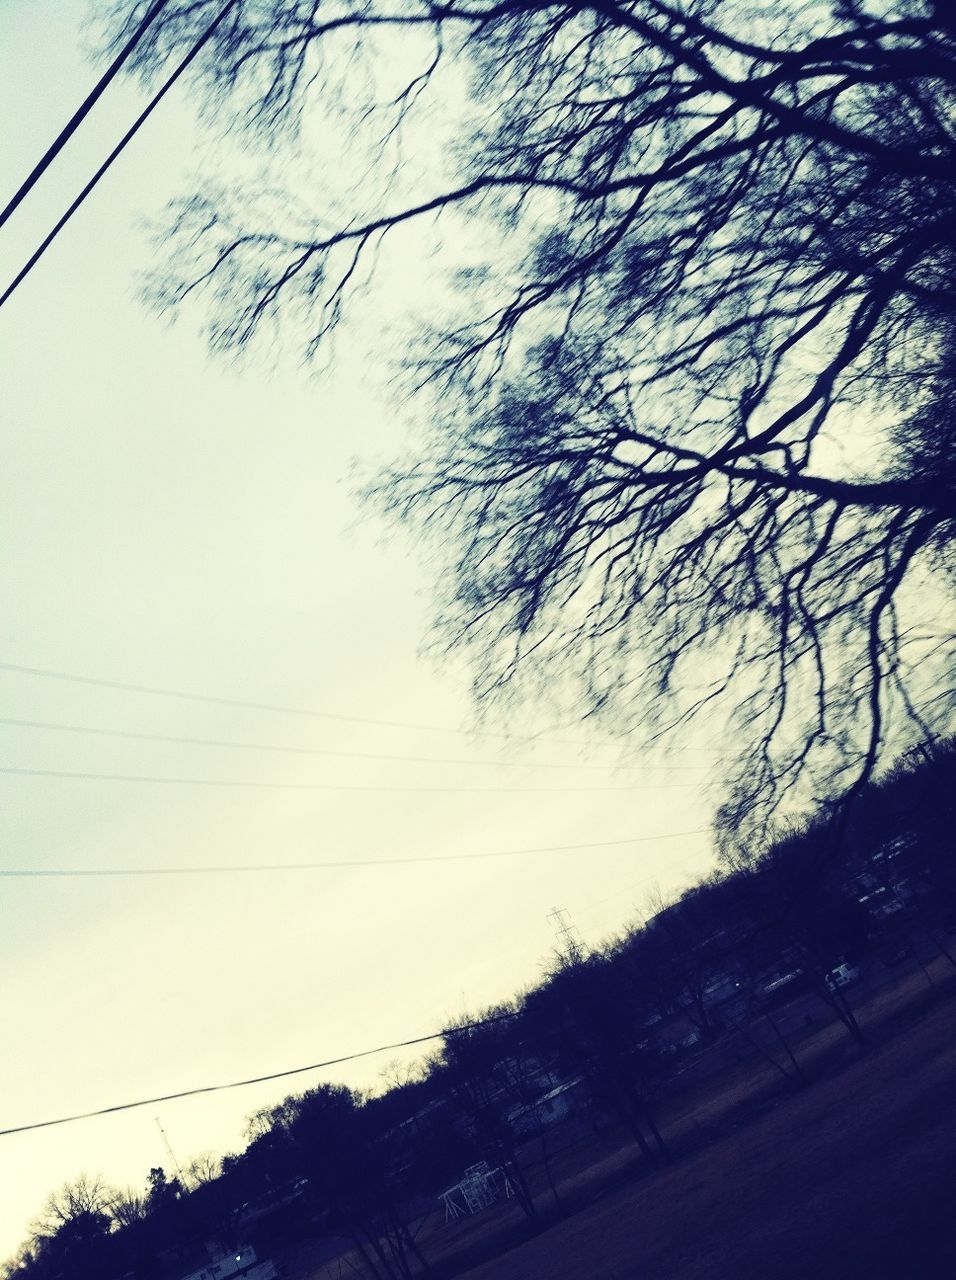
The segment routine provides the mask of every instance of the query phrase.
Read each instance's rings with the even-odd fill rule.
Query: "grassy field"
[[[564,1152],[552,1162],[552,1176],[566,1213],[529,1238],[521,1214],[509,1204],[446,1227],[437,1214],[422,1233],[422,1247],[440,1275],[482,1280],[806,1280],[913,1280],[956,1276],[956,998],[929,989],[920,975],[911,975],[872,1000],[861,1012],[872,1046],[858,1056],[844,1033],[831,1026],[807,1035],[800,1047],[801,1058],[818,1078],[808,1089],[781,1097],[773,1068],[747,1066],[674,1101],[661,1118],[674,1155],[664,1168],[650,1171],[620,1134],[603,1134]],[[554,1200],[540,1169],[535,1178],[542,1209],[551,1213]],[[335,1263],[314,1274],[317,1280],[355,1273]],[[947,980],[946,967],[936,967],[937,982]]]

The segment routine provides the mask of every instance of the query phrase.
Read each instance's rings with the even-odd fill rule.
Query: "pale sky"
[[[432,617],[428,565],[420,553],[358,506],[349,476],[352,460],[388,459],[409,425],[383,395],[359,338],[339,340],[333,373],[311,378],[293,359],[238,369],[208,355],[193,316],[171,327],[139,302],[137,276],[156,259],[140,225],[223,156],[200,130],[181,93],[164,104],[0,315],[2,468],[0,518],[1,663],[355,717],[351,722],[239,709],[0,671],[0,717],[245,743],[436,758],[433,764],[154,743],[0,724],[0,767],[218,780],[400,788],[384,792],[212,787],[0,774],[1,868],[132,867],[430,856],[704,832],[710,816],[699,755],[685,753],[677,770],[595,768],[618,753],[573,729],[532,748],[473,735],[467,671],[418,656]],[[711,865],[707,834],[663,841],[431,866],[154,879],[3,879],[0,942],[0,1128],[328,1058],[436,1030],[445,1018],[507,996],[536,978],[554,943],[547,913],[565,906],[587,942],[597,942],[635,914],[655,884],[668,894]],[[150,1166],[168,1162],[154,1118],[159,1113],[179,1160],[237,1149],[248,1113],[321,1079],[320,1075],[0,1139],[0,1259],[14,1250],[51,1189],[84,1170],[142,1191]],[[73,0],[0,0],[0,182],[5,200],[84,95],[97,74],[83,54],[82,5]],[[13,275],[137,110],[134,89],[117,86],[0,238],[3,283]],[[372,1087],[390,1055],[328,1077]],[[374,726],[362,718],[449,726],[447,734]],[[551,794],[431,791],[427,788],[548,788]],[[517,718],[511,732],[532,735],[545,726]]]

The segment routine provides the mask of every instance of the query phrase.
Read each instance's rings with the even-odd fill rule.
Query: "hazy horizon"
[[[5,370],[2,590],[6,601],[0,663],[354,718],[335,720],[148,695],[1,669],[3,766],[36,773],[2,774],[5,869],[215,865],[409,857],[588,844],[594,847],[464,862],[233,876],[5,879],[2,988],[8,1022],[2,1061],[3,1128],[167,1092],[285,1069],[436,1031],[446,1019],[508,997],[537,978],[554,945],[547,912],[563,906],[590,944],[624,925],[656,882],[668,894],[712,865],[704,770],[611,769],[618,751],[572,726],[534,746],[475,735],[468,673],[460,660],[420,656],[433,614],[428,567],[404,540],[358,505],[350,478],[353,458],[385,459],[408,426],[343,335],[334,371],[314,378],[287,358],[273,372],[214,361],[189,320],[171,328],[141,304],[138,277],[154,258],[143,228],[213,152],[179,92],[163,106],[0,315]],[[372,1087],[388,1057],[329,1073],[4,1138],[0,1153],[3,1186],[0,1257],[14,1251],[50,1190],[84,1170],[142,1190],[150,1166],[170,1164],[154,1118],[158,1114],[181,1164],[203,1151],[235,1151],[248,1113],[325,1077]],[[84,96],[97,71],[83,55],[82,5],[7,4],[3,115],[10,120],[2,186],[9,194]],[[118,84],[0,237],[4,275],[10,279],[134,113],[136,93]],[[284,752],[129,739],[41,728],[40,723],[289,749]],[[368,724],[367,720],[448,726],[448,733]],[[359,755],[436,756],[436,763],[359,759]],[[518,737],[550,726],[522,720],[507,725]],[[193,779],[182,783],[119,781],[127,776]],[[58,773],[114,775],[113,779],[50,777]],[[700,832],[655,844],[646,837]]]

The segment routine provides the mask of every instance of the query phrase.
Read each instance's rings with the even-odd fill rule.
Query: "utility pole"
[[[584,958],[586,949],[576,926],[571,922],[569,914],[566,909],[555,907],[546,918],[550,921],[558,944],[559,953],[564,961],[568,963],[575,963]]]

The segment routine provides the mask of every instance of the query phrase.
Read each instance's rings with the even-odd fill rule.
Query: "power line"
[[[0,213],[0,228],[9,219],[76,131],[129,58],[161,9],[165,7],[167,0],[155,0],[131,36],[77,110],[66,124]]]
[[[525,786],[410,786],[387,784],[360,784],[276,782],[256,780],[236,780],[89,772],[1,766],[0,773],[6,775],[147,784],[200,786],[218,788],[336,792],[499,794],[555,794],[602,792],[629,792],[643,790],[684,789],[695,786],[696,782],[653,784],[543,787]]]
[[[696,830],[556,846],[544,846],[486,851],[468,854],[415,855],[387,858],[344,859],[280,864],[243,864],[165,867],[63,868],[39,869],[34,868],[0,869],[0,878],[55,878],[208,875],[285,872],[389,866],[420,865],[434,863],[474,861],[487,859],[604,848],[708,834],[705,830]]]
[[[436,732],[516,742],[537,743],[550,743],[581,748],[582,744],[572,739],[553,738],[535,735],[517,735],[486,730],[468,730],[446,725],[383,719],[247,700],[107,679],[14,663],[0,661],[0,670],[15,673],[153,696],[166,697],[207,704],[333,721],[426,732]]]
[[[14,718],[0,717],[0,725],[169,744],[186,745],[363,760],[490,767],[498,768],[509,767],[540,769],[604,771],[627,766],[526,761],[486,760],[387,753],[353,752],[336,749],[267,744],[128,731],[116,729]],[[709,765],[642,765],[637,767],[659,770],[706,771]]]
[[[208,704],[341,722],[358,723],[381,727],[447,733],[469,736],[470,731],[448,726],[367,717],[239,699],[112,680],[5,662],[0,662],[0,670],[155,696],[169,697]],[[522,736],[474,729],[472,736],[527,742],[544,741],[559,742],[563,745],[581,745],[570,740],[542,739],[532,735]]]
[[[659,873],[634,880],[630,880],[619,886],[617,892],[597,900],[593,900],[581,906],[576,906],[575,910],[578,915],[586,914],[613,901],[620,903],[622,895],[625,891],[629,893],[632,889],[655,883],[660,877]],[[681,866],[700,857],[699,850],[679,858],[671,859],[667,867]],[[705,831],[691,833],[674,833],[677,834],[707,834]]]
[[[195,43],[98,168],[0,297],[1,308],[39,261],[60,232],[80,207],[98,183],[163,99],[196,58],[238,0],[230,0]]]
[[[450,1027],[443,1031],[365,1050],[320,1062],[283,1070],[265,1075],[227,1083],[202,1086],[164,1095],[115,1105],[45,1121],[35,1122],[0,1130],[0,1137],[56,1126],[84,1119],[99,1117],[133,1109],[205,1094],[241,1088],[348,1063],[389,1051],[412,1047],[445,1038],[450,1035],[465,1033],[514,1018],[518,1012],[499,1015],[460,1026]]]
[[[311,1072],[360,1060],[383,1053],[416,1046],[510,1020],[519,1014],[515,1011],[448,1028],[442,1031],[380,1046],[316,1063],[286,1069],[260,1076],[225,1083],[196,1087],[167,1094],[109,1106],[81,1113],[0,1129],[0,1137],[37,1130],[186,1098],[242,1088]],[[508,852],[536,852],[540,850],[502,851],[498,854],[472,855],[447,855],[443,858],[420,859],[424,861],[448,860],[455,857],[502,856]],[[699,831],[656,836],[634,837],[633,842],[670,838],[685,835],[706,834]],[[86,872],[85,874],[125,874],[127,872]],[[621,842],[602,842],[603,845],[632,842],[628,840]],[[557,848],[598,847],[594,846],[562,846]],[[80,873],[40,873],[31,874],[84,874]],[[253,870],[253,868],[231,868],[238,870]],[[1,872],[6,875],[27,873]]]

